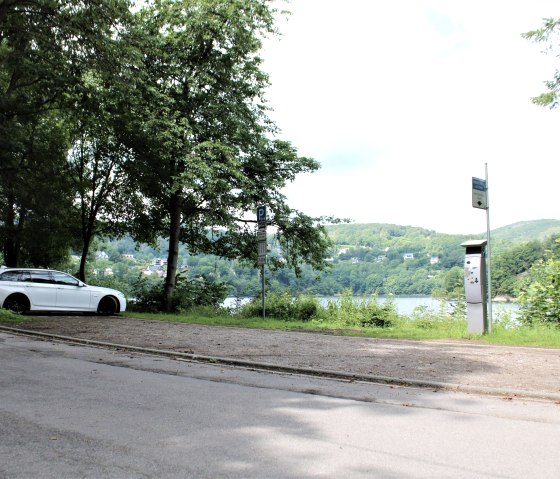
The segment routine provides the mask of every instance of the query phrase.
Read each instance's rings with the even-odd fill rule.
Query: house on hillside
[[[406,262],[406,260],[410,260],[414,259],[414,253],[406,253],[403,256],[403,258]]]

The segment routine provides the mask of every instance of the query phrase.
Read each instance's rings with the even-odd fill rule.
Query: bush
[[[298,295],[295,300],[294,304],[295,316],[298,320],[304,321],[308,321],[317,316],[321,308],[321,306],[317,298],[313,296],[303,295]]]
[[[520,306],[519,319],[525,324],[536,324],[540,323],[560,325],[560,259],[555,257],[551,257],[546,260],[540,260],[533,265],[530,270],[528,276],[523,279],[518,296]]]
[[[110,288],[121,291],[125,296],[130,297],[131,289],[129,284],[121,281],[114,275],[108,276],[92,276],[87,283],[93,286],[98,286]]]
[[[176,287],[173,295],[171,308],[172,312],[186,312],[199,307],[210,307],[216,309],[220,308],[227,295],[227,285],[220,282],[210,282],[206,278],[202,277],[191,280],[180,276],[177,281]],[[140,277],[132,286],[132,296],[131,305],[133,309],[146,312],[158,312],[163,310],[165,302],[164,287],[164,281],[159,279],[155,281],[145,277]]]
[[[317,298],[311,296],[299,295],[294,298],[288,291],[283,293],[270,293],[265,298],[265,317],[273,318],[283,320],[308,321],[315,317],[318,313],[321,307]],[[262,297],[255,297],[248,303],[242,306],[241,311],[242,316],[247,317],[255,317],[262,316]]]
[[[393,326],[398,319],[396,307],[392,301],[386,301],[381,304],[376,296],[370,297],[365,297],[360,300],[355,299],[351,290],[345,290],[341,296],[337,301],[330,301],[327,305],[327,318],[348,325],[359,325],[365,327],[380,327],[385,328]]]

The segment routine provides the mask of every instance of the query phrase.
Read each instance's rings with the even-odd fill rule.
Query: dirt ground
[[[261,363],[383,377],[452,384],[474,388],[495,388],[513,393],[528,391],[551,398],[560,397],[560,350],[535,348],[494,346],[468,341],[411,341],[346,337],[318,333],[262,330],[185,324],[120,317],[76,316],[33,316],[18,324],[18,328],[52,334],[108,342],[117,344],[192,353],[199,355],[240,359]],[[4,325],[14,327],[13,323]]]

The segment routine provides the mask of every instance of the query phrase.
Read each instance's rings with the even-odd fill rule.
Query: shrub
[[[181,276],[177,281],[176,287],[173,295],[171,308],[173,312],[186,312],[198,307],[210,307],[216,309],[220,308],[227,295],[227,287],[224,283],[218,282],[210,282],[206,278],[202,277],[190,280]],[[165,302],[164,287],[164,281],[159,279],[155,281],[145,277],[140,277],[132,286],[132,292],[133,298],[131,301],[132,308],[142,311],[151,312],[157,312],[162,310]]]
[[[466,312],[466,304],[463,300],[451,301],[440,299],[439,308],[432,308],[424,305],[415,307],[407,323],[407,329],[411,330],[432,331],[436,331],[453,336],[467,329]]]
[[[121,281],[114,275],[108,276],[92,276],[87,283],[93,286],[100,286],[115,289],[120,291],[128,297],[131,293],[131,289],[129,284]]]
[[[317,298],[313,296],[303,295],[298,295],[295,300],[293,305],[295,310],[295,317],[299,320],[303,321],[307,321],[317,316],[321,308],[321,306]]]
[[[530,270],[528,275],[523,279],[518,296],[520,306],[519,319],[525,324],[542,323],[560,325],[560,259],[555,257],[551,257],[546,260],[540,260],[533,265]]]
[[[272,318],[283,320],[308,321],[315,317],[318,314],[321,307],[317,298],[311,296],[299,295],[294,298],[288,291],[283,293],[269,293],[265,298],[265,316]],[[242,306],[241,313],[244,317],[255,317],[262,316],[262,297],[255,297],[248,303]]]
[[[329,319],[337,321],[347,325],[359,325],[365,327],[381,327],[385,328],[393,326],[398,318],[396,307],[392,301],[385,301],[383,304],[379,303],[377,296],[369,297],[365,297],[360,300],[354,297],[351,290],[345,290],[341,296],[337,301],[329,301],[327,308],[327,315]]]

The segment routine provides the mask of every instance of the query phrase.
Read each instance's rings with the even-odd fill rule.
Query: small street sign
[[[478,178],[472,177],[472,206],[475,208],[484,209],[488,209],[487,192],[487,187],[486,180]]]
[[[258,242],[258,255],[261,256],[266,256],[267,252],[267,243],[265,242]]]
[[[265,265],[266,261],[266,255],[259,255],[258,258],[258,265],[261,266]]]
[[[265,223],[266,225],[267,217],[267,209],[265,205],[257,207],[257,221],[260,225],[260,223]]]
[[[267,237],[266,236],[266,229],[259,229],[257,232],[257,241],[261,242],[266,242]]]

